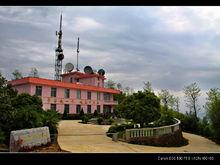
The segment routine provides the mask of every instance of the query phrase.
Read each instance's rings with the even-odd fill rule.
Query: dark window
[[[42,96],[42,86],[36,86],[35,95],[40,96]]]
[[[97,92],[97,100],[100,100],[100,92]]]
[[[104,93],[104,100],[106,101],[110,101],[111,97],[111,94],[109,93]]]
[[[97,112],[100,113],[100,105],[97,105]]]
[[[70,81],[70,83],[73,83],[73,78],[71,76]]]
[[[76,105],[76,113],[79,114],[80,114],[81,106],[82,105]]]
[[[64,98],[69,98],[70,93],[70,89],[65,89],[64,92]]]
[[[90,100],[91,100],[91,92],[89,90],[87,93],[87,99]]]
[[[58,88],[51,88],[51,97],[56,97],[57,89]]]
[[[79,79],[76,79],[76,82],[79,82]]]
[[[104,105],[103,108],[103,112],[106,113],[111,113],[111,106],[107,105]]]
[[[87,105],[87,113],[89,113],[90,115],[91,111],[91,105]]]
[[[51,104],[51,105],[50,109],[53,110],[57,111],[56,110],[56,104]]]
[[[66,113],[69,113],[69,104],[65,104],[64,107],[64,113],[66,110]]]
[[[81,99],[81,90],[77,90],[77,99]]]

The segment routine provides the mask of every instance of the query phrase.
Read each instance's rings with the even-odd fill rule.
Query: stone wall
[[[181,129],[180,129],[171,133],[165,134],[158,136],[140,137],[135,137],[129,138],[128,142],[134,144],[150,145],[153,146],[165,146],[169,147],[174,146],[182,146],[188,144],[187,140],[183,137]]]

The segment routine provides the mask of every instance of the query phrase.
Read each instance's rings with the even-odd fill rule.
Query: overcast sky
[[[144,81],[151,81],[154,90],[167,89],[177,96],[183,97],[183,87],[196,81],[204,93],[200,100],[201,106],[205,98],[205,92],[211,88],[220,86],[220,7],[161,7],[157,6],[153,7],[106,7],[102,6],[98,7],[89,7],[69,6],[67,7],[0,7],[0,72],[8,79],[12,78],[12,73],[15,69],[19,69],[23,74],[23,76],[27,76],[32,67],[36,67],[41,77],[53,79],[54,73],[55,48],[57,45],[57,39],[55,32],[59,27],[59,21],[60,13],[63,12],[63,46],[65,58],[62,63],[72,62],[76,67],[76,51],[77,37],[80,37],[80,47],[79,64],[81,72],[86,65],[90,65],[93,69],[97,69],[103,68],[106,72],[106,77],[120,83],[124,86],[129,86],[136,90],[142,89]],[[182,97],[181,104],[185,104]]]

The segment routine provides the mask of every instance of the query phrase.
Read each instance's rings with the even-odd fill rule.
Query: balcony
[[[103,99],[103,103],[106,105],[117,105],[118,103],[118,101],[104,100]]]

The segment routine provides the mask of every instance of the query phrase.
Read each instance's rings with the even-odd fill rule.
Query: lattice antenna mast
[[[79,49],[79,38],[78,36],[77,49],[77,65],[76,70],[79,71],[78,62]]]
[[[62,61],[64,58],[64,56],[62,46],[62,15],[61,13],[60,20],[60,28],[58,33],[56,30],[56,36],[58,36],[58,46],[55,51],[56,55],[55,56],[55,75],[54,79],[59,81],[61,80],[62,68]]]

